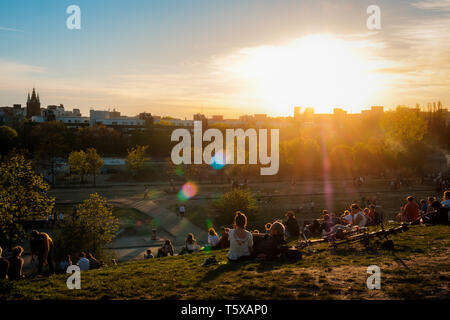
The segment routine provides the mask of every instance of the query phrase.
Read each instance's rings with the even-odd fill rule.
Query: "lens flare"
[[[175,174],[179,176],[183,176],[184,174],[184,173],[181,167],[176,167],[175,172]]]
[[[224,167],[225,163],[225,157],[223,152],[222,151],[218,151],[212,158],[212,160],[211,165],[213,169],[218,170],[222,169]]]
[[[152,218],[151,225],[154,229],[155,228],[159,227],[160,223],[159,224],[159,220],[158,218],[154,218],[153,220]]]
[[[179,192],[178,192],[177,196],[180,201],[184,202],[193,197],[197,194],[197,186],[192,182],[188,182],[184,184]]]
[[[211,219],[207,219],[206,222],[206,226],[208,230],[213,227],[213,224]]]

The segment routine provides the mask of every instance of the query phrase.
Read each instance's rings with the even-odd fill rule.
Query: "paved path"
[[[124,207],[133,208],[141,212],[150,216],[159,227],[161,229],[169,234],[174,245],[183,245],[188,233],[193,233],[199,245],[203,245],[207,243],[207,232],[195,225],[190,221],[188,219],[179,217],[176,213],[153,202],[155,201],[132,198],[118,198],[114,199],[110,199],[109,202],[120,207]]]

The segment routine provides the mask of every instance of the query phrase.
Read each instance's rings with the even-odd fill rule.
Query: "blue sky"
[[[145,111],[156,114],[189,117],[196,112],[234,116],[246,113],[290,114],[294,105],[314,106],[317,97],[318,111],[328,112],[335,105],[353,111],[375,105],[415,104],[441,99],[446,106],[449,100],[450,0],[400,1],[367,1],[363,0],[323,1],[210,1],[140,1],[136,0],[46,1],[17,0],[0,2],[0,105],[24,104],[27,92],[35,85],[40,93],[43,105],[63,103],[69,110],[77,106],[86,114],[90,108],[102,109],[115,108],[130,115]],[[343,48],[361,62],[359,66],[372,68],[364,73],[353,72],[349,74],[371,83],[365,95],[346,100],[344,96],[357,96],[359,90],[351,90],[356,79],[347,79],[347,86],[336,89],[329,80],[322,88],[308,87],[309,74],[302,72],[305,65],[292,62],[280,64],[280,52],[298,50],[293,43],[312,35],[325,35],[318,46],[333,55],[333,48]],[[376,33],[366,28],[366,7],[376,3],[381,9],[382,28]],[[66,25],[66,8],[73,3],[81,8],[81,30],[67,30]],[[263,74],[247,68],[262,57],[261,70],[267,66],[267,72]],[[323,92],[331,92],[335,89],[336,100],[322,100]],[[316,85],[330,75],[324,70]],[[316,65],[328,65],[328,57],[324,57]],[[299,55],[299,59],[314,59],[314,52],[309,56]],[[305,77],[296,84],[297,74]]]

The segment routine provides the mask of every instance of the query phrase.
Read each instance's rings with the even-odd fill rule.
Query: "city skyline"
[[[1,105],[25,104],[24,95],[33,85],[41,92],[43,106],[61,103],[70,108],[79,108],[84,115],[92,108],[101,109],[115,108],[128,115],[145,112],[183,118],[198,112],[208,115],[221,114],[228,118],[244,114],[265,113],[272,116],[290,116],[294,106],[315,107],[317,113],[331,113],[337,106],[355,114],[374,105],[383,105],[387,110],[402,105],[413,106],[441,100],[446,107],[449,101],[450,57],[450,20],[450,2],[445,0],[422,1],[376,1],[381,11],[381,30],[368,30],[366,25],[368,1],[285,1],[281,4],[265,1],[213,3],[176,1],[154,2],[129,1],[125,4],[102,1],[77,1],[81,11],[81,30],[66,29],[67,8],[72,2],[30,1],[5,2],[0,5],[0,68],[3,74],[0,80]]]
[[[30,92],[32,99],[36,95],[41,110],[45,110],[49,107],[58,107],[62,106],[68,112],[70,109],[80,111],[80,116],[88,116],[92,110],[114,112],[130,118],[139,114],[128,114],[120,110],[120,106],[102,107],[101,106],[91,107],[85,112],[81,111],[77,106],[68,106],[63,103],[42,103],[41,105],[39,92],[34,86],[33,89],[27,93],[27,101],[25,104],[19,103],[15,103],[9,106],[5,106],[0,103],[0,107],[7,107],[20,106],[26,110],[30,100]],[[234,117],[223,117],[230,119],[236,119],[243,116],[254,115],[266,115],[270,117],[295,117],[296,109],[301,113],[308,109],[312,109],[317,114],[332,114],[343,111],[349,114],[360,114],[366,111],[370,111],[376,108],[381,108],[385,111],[393,110],[398,107],[417,108],[417,105],[413,106],[399,105],[394,108],[387,108],[383,106],[372,105],[366,108],[353,112],[349,111],[344,107],[335,107],[329,112],[316,112],[313,106],[292,106],[291,110],[291,114],[281,115],[274,115],[263,113],[237,113]],[[188,115],[178,116],[152,113],[151,110],[145,110],[138,113],[148,113],[154,116],[179,118],[180,119],[184,118],[187,119],[198,114],[208,117],[224,116],[223,114],[217,113],[204,113],[199,111],[193,110],[193,113]],[[438,106],[443,109],[448,110],[448,106],[442,105],[442,101],[432,101],[427,103],[427,105],[420,105],[419,107],[421,111],[426,111],[429,107]]]

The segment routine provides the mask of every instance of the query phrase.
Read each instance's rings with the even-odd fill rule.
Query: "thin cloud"
[[[413,3],[411,4],[415,7],[420,9],[431,10],[441,10],[450,11],[450,0],[431,0],[427,1],[421,1]]]
[[[0,26],[0,31],[15,32],[24,33],[24,31],[19,29],[4,27]]]

